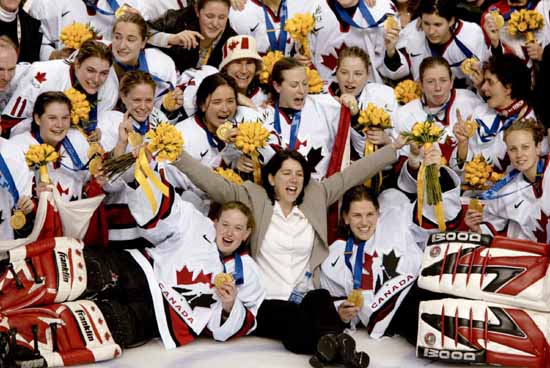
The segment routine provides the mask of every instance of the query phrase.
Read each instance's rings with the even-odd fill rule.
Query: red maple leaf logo
[[[177,284],[180,285],[190,285],[198,283],[205,283],[211,285],[212,274],[210,273],[205,274],[201,270],[198,274],[194,279],[193,276],[194,272],[189,270],[185,265],[181,270],[176,272]]]
[[[34,78],[35,78],[37,82],[42,83],[46,81],[47,81],[46,76],[46,72],[40,73],[42,72],[37,72],[37,73]]]
[[[231,50],[235,49],[239,44],[239,42],[237,41],[233,41],[229,44],[228,48]]]
[[[58,182],[56,187],[58,191],[60,194],[61,195],[66,194],[64,195],[68,195],[69,193],[69,189],[67,188],[64,189],[60,184],[59,182]]]
[[[346,43],[345,42],[340,45],[340,47],[335,47],[334,49],[336,53],[336,56],[331,53],[327,55],[321,55],[322,59],[322,64],[326,66],[328,68],[333,71],[336,69],[338,57],[342,50],[347,47]]]

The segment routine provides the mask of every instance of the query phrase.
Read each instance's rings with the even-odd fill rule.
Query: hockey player
[[[14,238],[14,232],[18,235],[22,235],[22,232],[29,229],[29,225],[33,223],[30,217],[25,219],[26,225],[24,229],[19,228],[13,229],[18,226],[11,222],[11,218],[15,213],[15,211],[22,211],[26,218],[34,209],[34,204],[31,199],[32,183],[32,175],[30,171],[26,169],[25,158],[15,145],[4,138],[0,138],[0,240],[10,240]]]
[[[32,118],[33,107],[37,98],[41,93],[49,91],[67,91],[72,87],[85,94],[91,108],[89,116],[89,123],[84,129],[94,135],[97,123],[97,113],[113,109],[119,95],[116,89],[116,76],[110,69],[112,61],[112,52],[103,44],[96,41],[86,41],[80,48],[73,62],[66,60],[55,60],[43,62],[37,62],[32,64],[18,83],[14,92],[4,110],[1,122],[3,136],[9,136],[10,130],[24,119]],[[24,124],[16,128],[18,133],[29,130],[29,124]]]
[[[345,48],[340,52],[336,69],[336,82],[332,82],[328,88],[328,92],[344,105],[349,108],[353,116],[351,120],[351,138],[352,146],[355,151],[354,158],[363,157],[365,149],[365,140],[368,139],[371,143],[382,146],[391,142],[391,137],[395,135],[389,129],[387,132],[376,128],[371,128],[365,133],[362,126],[358,123],[359,111],[366,108],[370,102],[380,108],[384,109],[392,118],[397,109],[397,103],[393,89],[387,86],[377,83],[368,82],[369,78],[369,58],[365,51],[358,47],[351,47]]]
[[[378,70],[382,66],[385,53],[383,24],[388,16],[395,16],[395,8],[390,0],[378,0],[372,8],[363,1],[345,0],[331,0],[329,1],[320,1],[319,4],[322,10],[315,27],[316,31],[313,35],[312,40],[313,63],[323,80],[333,81],[337,65],[337,61],[343,49],[355,46],[364,50],[368,55],[369,60],[367,77],[370,82],[382,83],[383,82]]]
[[[30,130],[9,139],[17,148],[18,152],[24,156],[30,145],[45,143],[55,148],[60,157],[59,162],[48,163],[48,172],[51,183],[35,182],[35,192],[32,197],[37,197],[43,191],[57,190],[63,200],[68,201],[80,199],[101,193],[101,185],[91,176],[87,165],[89,160],[87,154],[89,146],[86,138],[80,131],[71,128],[71,118],[70,114],[71,104],[69,99],[62,92],[45,92],[38,96],[34,105],[33,118]]]
[[[342,220],[341,238],[332,243],[329,249],[329,255],[321,266],[321,286],[329,291],[336,300],[335,304],[342,319],[354,328],[361,322],[367,329],[367,333],[374,338],[380,338],[386,334],[401,333],[408,336],[415,331],[406,331],[410,324],[399,325],[395,323],[389,328],[394,316],[399,310],[408,293],[416,289],[415,284],[421,264],[423,246],[435,222],[432,208],[424,203],[424,229],[418,226],[415,209],[418,204],[412,204],[405,198],[399,203],[395,193],[383,192],[384,208],[380,212],[378,200],[365,186],[358,186],[351,189],[344,195],[341,208]],[[440,167],[446,221],[452,226],[460,212],[460,179],[450,168]],[[439,163],[442,155],[435,145],[426,154],[424,161],[426,165]],[[354,301],[351,293],[362,300]],[[415,185],[416,181],[408,179]]]
[[[244,172],[252,172],[254,167],[252,160],[243,158],[241,153],[230,143],[235,139],[237,129],[231,129],[231,136],[225,137],[218,137],[217,132],[218,126],[230,121],[235,127],[243,121],[263,123],[262,116],[256,111],[246,107],[238,106],[237,87],[233,78],[219,73],[204,78],[197,91],[196,101],[198,108],[197,113],[176,125],[177,129],[181,132],[185,140],[185,148],[187,152],[206,166],[214,169],[220,167],[231,167],[236,165],[239,160],[243,161],[237,167]],[[171,170],[168,175],[169,181],[177,183],[176,187],[188,189],[182,194],[183,198],[195,204],[200,211],[207,214],[210,207],[210,200],[202,191],[197,188],[181,173],[174,174]],[[269,146],[262,150],[261,164],[267,162],[273,154],[273,150]],[[273,135],[272,141],[277,143],[277,136]],[[252,167],[248,167],[250,163]]]
[[[127,188],[132,213],[140,224],[142,233],[154,246],[141,250],[97,250],[83,247],[81,242],[67,238],[57,238],[38,242],[10,251],[7,266],[0,278],[2,293],[0,297],[0,356],[3,362],[17,364],[46,362],[49,367],[86,363],[113,358],[120,355],[122,349],[159,335],[167,349],[187,344],[206,331],[219,341],[248,334],[256,328],[255,316],[265,294],[260,284],[254,263],[246,254],[235,253],[251,232],[250,211],[238,203],[228,204],[221,210],[215,224],[195,210],[192,205],[179,199],[171,187],[169,197],[155,191],[158,205],[153,211],[145,199],[141,188],[135,190]],[[233,281],[226,281],[216,286],[216,276],[224,271],[233,273]],[[236,256],[233,260],[227,258],[222,266],[219,252]],[[94,298],[94,302],[81,298]]]
[[[258,76],[263,68],[263,61],[257,51],[256,42],[252,37],[244,35],[240,35],[229,38],[226,42],[222,50],[223,58],[219,66],[219,70],[227,74],[235,79],[239,93],[238,99],[240,104],[253,108],[259,108],[266,104],[268,97],[260,87]]]
[[[270,51],[280,51],[286,56],[295,56],[297,53],[297,47],[295,43],[284,29],[285,22],[298,13],[310,13],[316,17],[318,16],[321,10],[318,0],[311,1],[289,0],[271,0],[267,1],[251,0],[247,0],[243,10],[230,9],[229,19],[232,26],[238,34],[251,36],[257,41],[258,51],[263,55]]]
[[[11,97],[19,81],[28,68],[30,64],[24,63],[17,63],[18,50],[16,46],[8,36],[0,36],[0,111],[0,115],[2,115],[4,109]]]
[[[403,78],[410,74],[415,80],[419,80],[419,70],[420,64],[427,56],[440,56],[447,60],[452,70],[452,75],[459,80],[466,77],[459,68],[464,60],[472,57],[483,62],[489,58],[489,51],[480,28],[477,24],[463,21],[456,18],[456,0],[437,1],[433,0],[421,0],[419,8],[420,17],[408,24],[401,32],[396,28],[387,31],[385,36],[386,54],[383,65],[379,72],[384,76],[396,80]]]
[[[278,133],[281,139],[281,147],[296,150],[305,156],[314,169],[312,174],[314,179],[319,179],[325,177],[328,168],[333,146],[337,133],[341,106],[335,99],[328,95],[308,95],[308,81],[305,68],[298,62],[291,58],[283,58],[274,65],[270,81],[270,88],[273,104],[264,110],[266,126],[269,130]]]
[[[476,107],[482,105],[483,101],[467,89],[453,89],[453,77],[449,63],[441,57],[428,57],[421,62],[419,69],[419,74],[423,95],[420,99],[416,99],[397,109],[394,121],[394,127],[396,135],[402,132],[410,131],[415,123],[430,120],[436,122],[439,127],[443,128],[444,132],[439,144],[444,157],[448,160],[456,143],[456,139],[453,132],[453,128],[458,120],[458,110],[466,113]]]
[[[476,155],[482,155],[500,171],[505,172],[510,163],[506,155],[506,147],[502,138],[505,130],[518,119],[535,117],[534,112],[529,103],[531,80],[529,69],[516,56],[508,54],[492,57],[482,70],[476,72],[474,78],[481,94],[485,96],[487,102],[473,109],[471,115],[463,116],[458,120],[474,119],[478,126],[472,138],[468,136],[465,122],[456,123],[453,128],[454,135],[458,143],[450,161],[451,166],[456,170],[461,171],[464,162],[469,161]],[[543,152],[547,152],[547,144],[543,142]]]
[[[148,36],[148,29],[147,24],[143,18],[138,14],[131,12],[127,12],[114,21],[112,47],[114,59],[114,68],[119,81],[127,71],[138,70],[151,74],[157,85],[155,93],[155,106],[161,108],[162,97],[176,85],[177,76],[174,62],[165,54],[161,51],[155,48],[150,48],[144,49]]]
[[[473,231],[496,235],[504,235],[510,238],[532,240],[542,243],[548,243],[550,239],[548,232],[549,226],[550,210],[546,196],[548,196],[548,160],[548,156],[541,156],[541,144],[544,137],[544,128],[533,119],[523,119],[515,122],[504,131],[504,140],[513,169],[491,189],[482,195],[482,198],[487,200],[486,205],[482,212],[469,209],[464,220]]]

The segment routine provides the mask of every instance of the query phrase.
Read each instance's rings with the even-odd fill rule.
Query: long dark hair
[[[202,110],[202,106],[206,105],[206,101],[211,94],[215,92],[218,87],[225,85],[229,86],[233,91],[235,95],[236,100],[238,95],[238,90],[234,79],[233,78],[222,73],[217,73],[208,76],[203,79],[197,91],[196,96],[196,105],[198,108],[196,112],[197,116],[203,120],[204,118],[204,113]]]
[[[531,95],[531,72],[521,59],[512,54],[493,55],[484,66],[482,70],[488,71],[496,76],[499,81],[506,87],[511,89],[511,95],[512,99],[520,99],[528,102]]]
[[[297,151],[286,149],[277,152],[265,166],[262,170],[262,181],[264,184],[264,188],[273,204],[276,201],[274,187],[269,183],[268,176],[270,175],[275,176],[282,166],[285,161],[289,159],[292,159],[298,162],[301,166],[303,171],[304,177],[303,189],[296,199],[296,205],[300,205],[302,203],[305,189],[309,182],[311,177],[311,167],[303,155]]]

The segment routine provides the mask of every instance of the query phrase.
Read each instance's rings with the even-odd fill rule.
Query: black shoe
[[[354,339],[350,335],[345,333],[341,333],[336,337],[338,344],[338,350],[341,361],[345,364],[352,361],[355,356],[356,348],[356,343]]]
[[[356,352],[354,358],[347,365],[346,363],[346,368],[366,368],[368,367],[370,362],[370,358],[368,354],[364,352],[360,351],[362,352]]]
[[[324,368],[325,366],[325,365],[317,355],[314,355],[310,358],[309,363],[313,368]],[[0,367],[1,368],[1,365]]]
[[[330,363],[334,361],[337,357],[339,352],[339,344],[337,338],[334,334],[328,334],[322,336],[319,340],[317,344],[317,350],[315,356],[323,363]]]

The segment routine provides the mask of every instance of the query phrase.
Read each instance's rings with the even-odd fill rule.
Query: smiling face
[[[80,64],[75,61],[75,75],[79,83],[88,94],[95,94],[104,83],[109,76],[110,66],[109,61],[93,56],[86,59]]]
[[[351,57],[346,57],[341,61],[336,73],[336,78],[340,89],[342,93],[351,94],[355,96],[359,95],[367,82],[367,67],[362,59],[358,57],[350,56]]]
[[[146,40],[142,38],[138,25],[127,22],[120,22],[115,26],[112,43],[112,49],[114,56],[118,62],[128,65],[137,65],[140,52],[145,46]]]
[[[0,47],[0,92],[7,92],[10,86],[10,82],[13,78],[15,74],[17,61],[17,53],[13,48],[9,47]]]
[[[248,58],[236,60],[228,64],[225,68],[227,74],[235,79],[239,92],[244,93],[252,81],[256,73],[256,63],[254,59]]]
[[[301,165],[298,161],[289,158],[283,162],[280,169],[273,175],[268,175],[269,184],[274,187],[275,198],[281,203],[281,207],[288,206],[292,207],[303,189],[304,183],[304,171]]]
[[[527,130],[516,130],[508,133],[506,136],[505,142],[507,147],[507,152],[510,158],[511,163],[514,168],[525,174],[532,179],[536,174],[537,165],[539,156],[541,153],[541,143],[536,144],[532,133]]]
[[[0,7],[9,12],[14,12],[18,9],[21,2],[21,0],[0,0]]]
[[[251,233],[251,229],[247,226],[248,222],[247,216],[237,209],[227,209],[221,213],[219,219],[215,221],[216,237],[216,243],[220,252],[224,256],[229,256],[236,250],[247,240]]]
[[[220,85],[206,100],[204,104],[200,106],[201,110],[204,114],[206,127],[213,133],[216,129],[228,119],[232,119],[235,115],[237,107],[237,99],[233,89],[227,85]]]
[[[421,26],[424,33],[429,42],[433,44],[439,45],[443,44],[451,39],[452,34],[450,29],[454,23],[454,17],[450,21],[436,14],[422,14],[421,19]]]
[[[421,77],[421,86],[427,103],[429,107],[435,107],[443,105],[449,98],[452,87],[452,79],[447,68],[442,65],[436,64],[426,69]]]
[[[512,104],[513,100],[511,97],[511,88],[507,87],[500,81],[496,75],[487,70],[484,74],[484,80],[482,85],[481,90],[487,99],[488,106],[494,109],[503,109],[507,107]]]
[[[58,102],[52,102],[46,106],[43,114],[39,116],[35,114],[34,117],[35,122],[39,125],[39,129],[40,135],[44,142],[54,147],[58,145],[65,137],[71,125],[71,117],[69,107],[67,104]]]
[[[297,110],[301,110],[305,103],[305,98],[308,94],[309,86],[305,67],[300,66],[292,69],[284,70],[282,73],[283,80],[280,84],[275,81],[273,83],[274,88],[279,94],[279,107],[290,108]]]
[[[121,99],[132,117],[138,122],[142,122],[146,120],[154,107],[154,89],[151,85],[143,83],[135,86],[125,95],[121,95]]]
[[[379,217],[379,212],[371,201],[365,200],[360,200],[358,201],[354,201],[350,203],[350,207],[348,212],[343,214],[343,219],[346,225],[348,225],[356,240],[361,241],[365,241],[371,238],[376,229],[376,225]]]
[[[225,3],[219,1],[211,0],[205,4],[203,8],[197,11],[200,29],[200,33],[207,39],[212,40],[216,38],[225,28],[228,20],[229,8]]]

